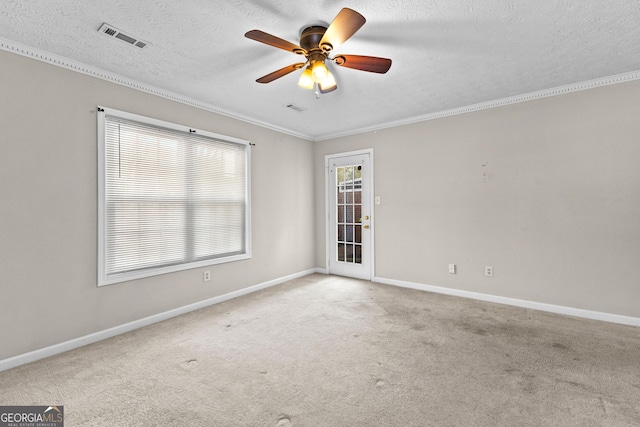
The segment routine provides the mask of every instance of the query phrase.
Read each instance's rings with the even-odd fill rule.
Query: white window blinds
[[[101,252],[99,285],[222,262],[249,258],[248,142],[191,129],[108,109],[101,113],[103,133],[101,185]]]

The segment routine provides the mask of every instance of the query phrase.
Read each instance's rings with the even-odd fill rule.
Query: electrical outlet
[[[203,281],[205,282],[210,281],[210,271],[207,271],[203,272]]]
[[[490,277],[494,276],[493,275],[493,267],[491,266],[485,266],[485,276]]]
[[[449,264],[448,269],[449,273],[452,274],[456,274],[456,265],[454,264]]]

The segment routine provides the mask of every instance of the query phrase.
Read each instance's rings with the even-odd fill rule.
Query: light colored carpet
[[[640,332],[639,328],[586,320],[325,275],[312,275],[37,362],[0,373],[0,405],[65,405],[66,426],[534,426],[640,426]]]

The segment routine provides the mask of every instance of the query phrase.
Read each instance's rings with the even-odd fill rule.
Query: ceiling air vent
[[[141,48],[145,48],[149,43],[140,39],[133,37],[104,22],[98,31],[108,36],[113,37],[136,47]]]
[[[306,110],[305,109],[305,108],[298,106],[294,104],[287,104],[285,107],[297,112],[300,113]]]

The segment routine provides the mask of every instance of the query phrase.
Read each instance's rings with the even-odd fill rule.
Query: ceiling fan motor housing
[[[304,49],[310,52],[321,49],[326,51],[326,48],[323,46],[318,46],[321,40],[327,29],[326,27],[322,26],[311,26],[304,29],[301,33],[300,42],[300,46]],[[327,50],[331,50],[331,45],[326,45],[330,48]]]

